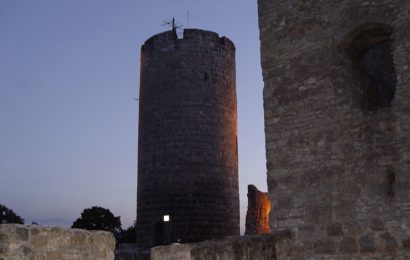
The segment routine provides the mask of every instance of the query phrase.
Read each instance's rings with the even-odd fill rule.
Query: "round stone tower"
[[[237,114],[235,68],[235,48],[233,43],[225,37],[219,37],[217,33],[194,29],[185,29],[181,40],[174,31],[169,31],[153,36],[144,43],[141,50],[140,100],[139,113],[138,174],[137,211],[137,244],[142,247],[148,247],[175,242],[193,242],[239,234],[238,156],[237,149]]]

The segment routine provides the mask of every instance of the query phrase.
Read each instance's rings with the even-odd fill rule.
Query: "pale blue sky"
[[[120,215],[124,227],[130,226],[136,216],[136,184],[138,103],[133,99],[138,96],[140,48],[144,40],[167,29],[160,24],[174,15],[178,23],[187,26],[187,10],[190,12],[190,27],[214,31],[231,39],[236,45],[236,55],[239,134],[239,164],[241,211],[241,227],[243,231],[247,202],[247,185],[251,183],[266,191],[266,173],[263,122],[262,80],[259,53],[259,37],[256,0],[214,0],[210,1],[182,0],[123,0],[119,1],[99,0],[42,0],[30,1],[0,0],[0,202],[13,209],[29,223],[35,221],[41,224],[69,226],[80,214],[83,209],[96,205],[108,208],[116,215]]]

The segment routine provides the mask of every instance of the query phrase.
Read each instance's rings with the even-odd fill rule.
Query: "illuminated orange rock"
[[[267,195],[267,193],[259,191],[254,185],[248,185],[248,208],[246,218],[246,224],[245,235],[256,234],[270,233],[269,219],[270,205],[270,201]]]

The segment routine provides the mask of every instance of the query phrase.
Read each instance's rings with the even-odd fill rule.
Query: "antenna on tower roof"
[[[187,28],[189,28],[190,24],[190,14],[188,9],[187,14]]]
[[[182,30],[183,26],[182,25],[178,25],[175,21],[175,17],[173,17],[173,18],[169,20],[165,20],[162,25],[163,26],[171,27],[172,30],[176,32],[178,30]]]

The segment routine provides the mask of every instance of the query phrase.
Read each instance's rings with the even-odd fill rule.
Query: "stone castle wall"
[[[34,225],[0,224],[0,259],[43,259],[47,260],[64,259],[100,259],[107,260],[114,259],[115,239],[111,233],[102,231],[89,231],[77,229],[71,229],[56,227],[45,227]]]
[[[271,203],[270,225],[273,231],[289,229],[295,233],[296,248],[300,248],[305,257],[311,255],[345,256],[410,257],[410,50],[410,2],[403,0],[346,0],[340,1],[258,0],[262,66],[263,70],[265,123],[268,187]],[[379,94],[387,91],[390,96],[395,85],[394,99],[375,108],[376,103],[384,100]],[[393,61],[395,78],[389,66],[384,69],[376,68],[389,63],[389,52]],[[380,88],[384,83],[387,88]]]
[[[276,234],[256,235],[251,235],[243,237],[235,236],[219,240],[207,241],[189,244],[175,244],[168,246],[159,246],[151,249],[151,260],[162,260],[166,259],[179,260],[260,260],[267,260],[286,259],[286,255],[289,248],[289,241],[291,238],[289,233],[284,232]]]
[[[145,42],[141,50],[141,68],[139,124],[137,220],[137,245],[144,247],[175,242],[192,242],[239,234],[239,213],[236,92],[235,73],[235,47],[231,41],[212,32],[185,28],[182,39],[178,39],[175,31],[168,31],[154,36]],[[163,215],[170,215],[170,222],[163,222]]]

